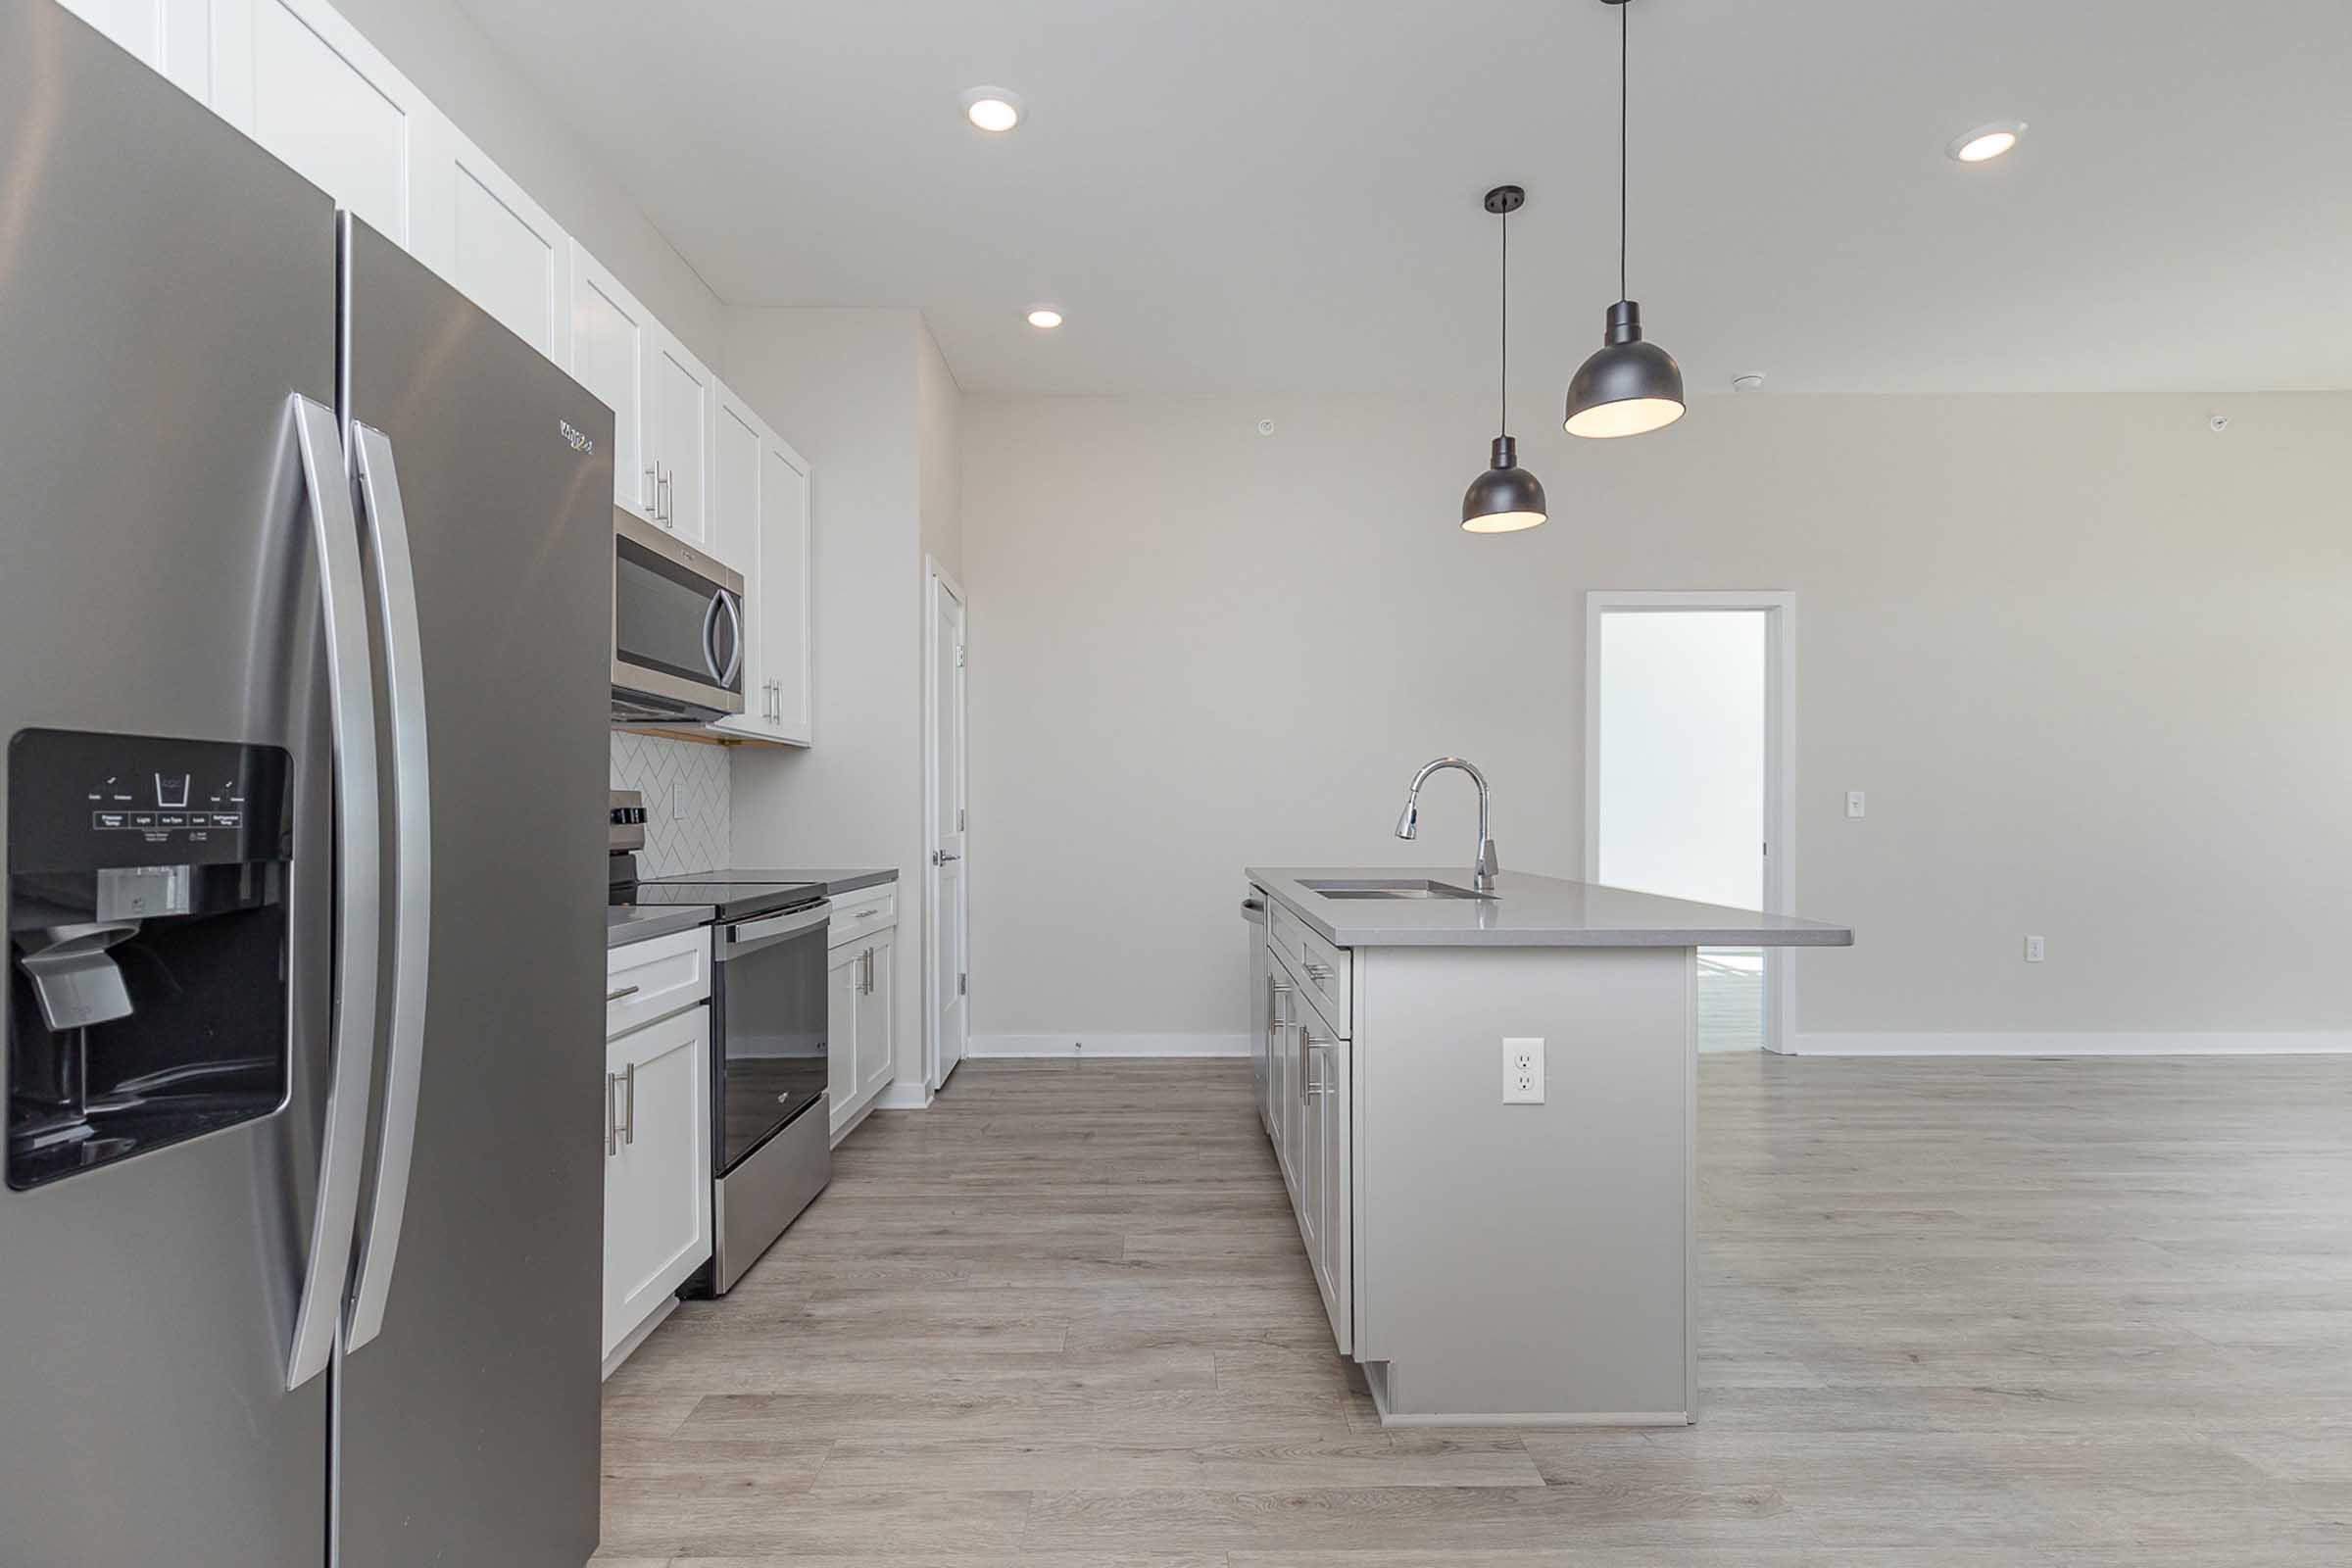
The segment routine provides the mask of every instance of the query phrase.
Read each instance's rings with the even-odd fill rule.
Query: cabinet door
[[[811,648],[811,523],[809,466],[797,453],[769,431],[763,444],[760,504],[760,605],[764,678],[771,684],[774,718],[769,727],[774,738],[799,745],[813,744],[813,704]]]
[[[764,611],[768,588],[765,577],[760,494],[765,437],[757,416],[721,383],[713,383],[713,432],[710,476],[711,554],[745,577],[743,688],[746,698],[745,711],[716,720],[710,728],[760,739],[772,739],[775,725],[773,692],[764,663],[767,643]]]
[[[710,456],[710,408],[712,379],[707,368],[681,344],[656,322],[652,381],[649,398],[651,435],[650,456],[658,468],[657,520],[699,550],[711,550],[707,474]]]
[[[831,951],[828,973],[828,1087],[832,1131],[837,1137],[851,1114],[858,1088],[857,1051],[861,980],[864,971],[863,947],[855,945]]]
[[[605,1271],[606,1291],[604,1352],[610,1352],[710,1255],[711,1243],[709,1073],[710,1008],[701,1005],[608,1042],[608,1117]]]
[[[415,252],[416,213],[431,198],[425,189],[436,170],[428,156],[437,113],[413,84],[324,0],[213,0],[214,106],[219,113],[375,229]]]
[[[1311,1128],[1302,1185],[1302,1234],[1311,1226],[1307,1251],[1340,1351],[1351,1351],[1351,1046],[1346,1039],[1325,1039],[1318,1034],[1308,1052],[1307,1120]]]
[[[615,504],[649,521],[654,517],[655,474],[648,450],[646,390],[652,375],[654,319],[609,270],[575,243],[571,247],[572,315],[571,321],[571,372],[579,382],[613,411],[615,422],[614,457]]]
[[[211,46],[207,0],[63,0],[65,9],[77,16],[130,53],[203,102],[211,103]]]
[[[858,999],[858,1051],[859,1096],[869,1097],[887,1085],[895,1075],[894,981],[893,974],[895,940],[891,933],[883,933],[867,949],[865,983]]]
[[[570,240],[531,197],[448,122],[436,116],[423,126],[422,155],[429,165],[415,223],[414,253],[478,305],[560,367],[570,369],[572,319]]]

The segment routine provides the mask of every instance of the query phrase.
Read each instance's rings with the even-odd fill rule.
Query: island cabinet
[[[1359,1361],[1383,1422],[1401,1425],[1684,1424],[1696,1409],[1692,1324],[1696,949],[1702,947],[1844,946],[1850,931],[1784,916],[1744,913],[1548,878],[1506,873],[1490,896],[1365,868],[1250,870],[1251,896],[1264,899],[1263,981],[1251,1003],[1264,1059],[1260,1107],[1338,1349]],[[1545,1067],[1533,1095],[1508,1080],[1505,1058],[1532,1041]]]

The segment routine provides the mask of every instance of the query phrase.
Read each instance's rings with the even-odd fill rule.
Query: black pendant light
[[[1499,533],[1530,529],[1546,521],[1546,502],[1542,484],[1533,474],[1516,466],[1515,445],[1507,430],[1507,217],[1525,203],[1524,190],[1514,184],[1492,188],[1484,198],[1485,210],[1502,220],[1501,266],[1501,415],[1492,450],[1491,468],[1471,483],[1464,495],[1461,527],[1475,533]]]
[[[1678,365],[1669,353],[1643,339],[1639,304],[1626,298],[1627,160],[1626,151],[1629,33],[1624,0],[1601,0],[1619,8],[1621,27],[1620,91],[1620,299],[1607,310],[1604,346],[1584,362],[1571,381],[1566,400],[1565,426],[1569,433],[1590,437],[1615,437],[1643,433],[1673,423],[1685,414],[1683,382]]]

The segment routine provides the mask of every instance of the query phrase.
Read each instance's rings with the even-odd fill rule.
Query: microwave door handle
[[[331,1069],[313,1225],[288,1356],[287,1387],[298,1390],[324,1369],[332,1352],[348,1277],[360,1190],[374,1054],[379,886],[377,780],[372,684],[357,528],[336,416],[324,406],[295,393],[288,407],[317,548],[328,672],[337,873]]]
[[[431,895],[431,802],[421,647],[408,527],[392,444],[384,432],[354,421],[353,433],[384,647],[392,757],[396,912],[392,936],[392,979],[384,1097],[369,1215],[359,1257],[357,1283],[346,1337],[346,1353],[357,1352],[380,1333],[401,1237],[414,1150],[427,1005]]]
[[[729,659],[718,680],[718,685],[731,690],[740,672],[744,654],[744,625],[734,595],[722,588],[716,591],[716,597],[723,607],[730,626]]]
[[[702,629],[702,653],[708,672],[713,684],[722,686],[726,683],[716,654],[716,627],[726,597],[724,589],[713,591],[707,605]]]

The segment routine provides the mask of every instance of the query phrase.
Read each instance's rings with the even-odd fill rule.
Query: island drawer
[[[700,927],[609,950],[606,1003],[609,1040],[708,1000],[711,989],[711,939],[709,927]]]
[[[1269,900],[1268,941],[1288,958],[1314,994],[1323,1011],[1344,1038],[1351,1035],[1351,952],[1332,945],[1305,924],[1291,907],[1277,900]]]
[[[1323,941],[1278,902],[1269,901],[1269,946],[1282,961],[1298,994],[1304,998],[1338,1038],[1351,1038],[1351,953]],[[1286,916],[1291,935],[1282,934]]]

